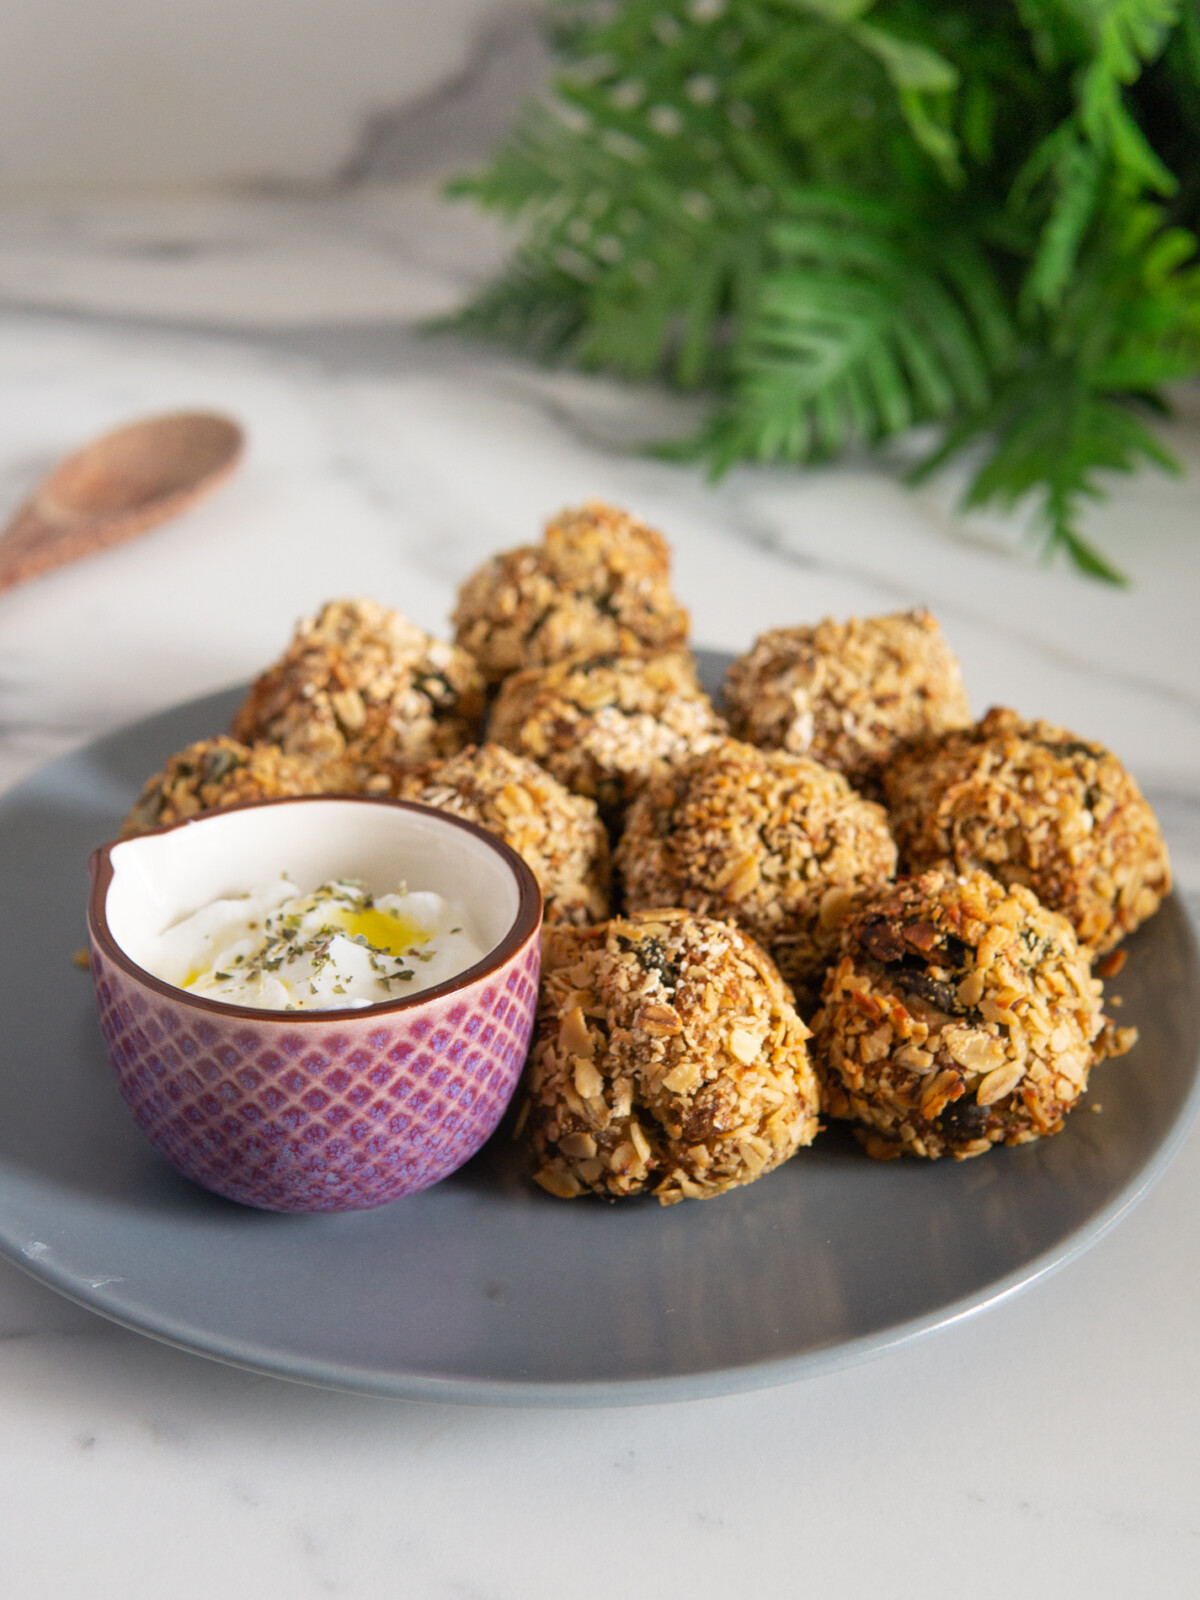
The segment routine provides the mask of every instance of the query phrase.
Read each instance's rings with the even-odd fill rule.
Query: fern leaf
[[[457,313],[429,324],[432,332],[452,331],[521,348],[535,361],[548,362],[562,359],[577,341],[586,322],[586,311],[579,284],[564,278],[553,278],[519,260],[500,278]]]
[[[956,277],[935,270],[936,250],[926,244],[914,262],[913,240],[898,232],[894,214],[884,205],[865,206],[844,195],[795,193],[789,199],[795,215],[772,231],[781,264],[764,275],[758,301],[731,353],[733,402],[721,411],[710,433],[710,457],[719,470],[739,453],[758,460],[819,458],[851,441],[875,443],[916,423],[986,406],[991,392],[993,350],[1011,348],[1011,335],[998,336],[1001,301],[995,289],[978,297],[992,323],[985,334],[975,325],[971,304],[956,293]],[[952,249],[958,272],[964,258]]]
[[[531,354],[710,390],[715,402],[712,426],[670,452],[702,454],[716,474],[740,460],[806,461],[881,442],[917,422],[938,421],[946,432],[925,470],[972,445],[983,453],[970,491],[973,504],[1035,503],[1042,542],[1096,577],[1118,576],[1085,539],[1081,512],[1113,472],[1174,464],[1149,425],[1164,383],[1200,372],[1200,6],[1182,0],[835,0],[553,0],[551,30],[563,65],[550,100],[531,107],[487,167],[454,187],[512,220],[521,240],[510,270],[456,319],[459,329],[505,339]]]
[[[1135,397],[1091,393],[1078,372],[1066,363],[1032,370],[1013,380],[986,419],[988,446],[984,462],[976,472],[963,499],[964,511],[994,505],[1009,512],[1030,495],[1035,501],[1033,532],[1040,530],[1043,556],[1047,559],[1062,551],[1091,575],[1122,583],[1126,580],[1085,539],[1078,528],[1082,502],[1106,498],[1100,473],[1133,473],[1142,461],[1178,473],[1178,462],[1138,415]],[[954,445],[967,442],[962,432]]]
[[[935,161],[947,182],[956,185],[964,181],[957,140],[950,117],[950,95],[958,87],[959,75],[953,65],[928,47],[893,34],[877,26],[861,22],[853,31],[853,37],[880,61],[896,89],[901,110],[916,141]]]
[[[1042,231],[1034,258],[1022,289],[1024,305],[1053,309],[1060,301],[1070,281],[1079,251],[1101,201],[1104,172],[1103,160],[1092,147],[1075,138],[1057,140],[1053,169],[1057,194],[1049,217]]]

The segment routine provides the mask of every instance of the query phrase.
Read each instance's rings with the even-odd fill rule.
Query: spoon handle
[[[198,412],[147,419],[106,436],[68,458],[20,508],[0,534],[0,591],[132,538],[189,509],[228,477],[241,457],[243,430],[228,418]]]
[[[0,535],[0,591],[128,539],[181,510],[192,499],[190,495],[182,498],[183,504],[159,501],[136,512],[125,512],[100,520],[53,520],[45,516],[33,500],[21,507]]]
[[[55,530],[46,523],[31,503],[26,503],[11,519],[0,538],[0,591],[8,588],[87,552],[73,548],[72,530]]]

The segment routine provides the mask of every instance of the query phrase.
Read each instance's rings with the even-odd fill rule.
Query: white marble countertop
[[[419,335],[414,320],[450,305],[497,254],[489,233],[416,184],[312,198],[206,197],[27,206],[0,218],[0,503],[13,505],[63,450],[120,420],[169,407],[216,406],[242,418],[251,442],[244,468],[212,502],[144,539],[0,596],[0,781],[7,783],[110,726],[247,677],[279,649],[296,616],[333,594],[368,593],[441,631],[456,584],[487,552],[528,539],[559,505],[598,495],[630,506],[668,532],[697,641],[737,650],[768,625],[928,602],[958,649],[977,709],[1005,701],[1107,742],[1129,762],[1161,812],[1185,894],[1200,897],[1200,399],[1187,392],[1169,434],[1190,475],[1119,482],[1091,528],[1135,582],[1123,593],[1030,561],[1013,526],[954,519],[952,482],[913,495],[883,468],[858,463],[806,473],[736,471],[715,491],[695,471],[641,458],[628,447],[686,424],[683,404]],[[8,1266],[0,1266],[0,1494],[9,1511],[0,1566],[5,1600],[207,1600],[221,1594],[523,1600],[661,1595],[852,1596],[1194,1596],[1200,1582],[1200,1234],[1200,1134],[1193,1133],[1157,1189],[1091,1252],[1028,1292],[875,1362],[772,1391],[613,1411],[490,1411],[366,1400],[250,1375],[159,1346],[66,1303]]]

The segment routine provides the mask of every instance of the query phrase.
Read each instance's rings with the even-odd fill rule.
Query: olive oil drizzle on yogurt
[[[347,1006],[373,1002],[362,993],[348,991],[337,959],[348,943],[362,949],[378,990],[374,1002],[419,991],[453,973],[427,977],[420,969],[437,960],[441,941],[434,943],[439,930],[459,958],[456,971],[473,964],[482,954],[461,925],[445,928],[445,912],[454,910],[437,896],[428,893],[410,897],[405,886],[379,903],[360,880],[347,878],[330,881],[307,893],[297,891],[286,873],[281,875],[282,899],[274,892],[265,892],[277,902],[254,919],[241,922],[242,933],[206,964],[190,963],[179,986],[215,998],[240,1003],[246,988],[279,979],[275,987],[290,990],[290,998],[278,997],[268,1008],[288,1010],[315,1008],[335,1008],[343,995]],[[428,920],[388,907],[386,900],[410,898],[431,904]],[[262,898],[257,892],[240,897],[241,902]],[[238,898],[224,903],[233,908]]]
[[[401,965],[389,971],[384,958],[409,958],[428,963],[437,951],[418,947],[429,942],[433,932],[393,912],[380,910],[360,879],[339,879],[322,885],[305,897],[301,910],[272,912],[266,916],[262,950],[249,958],[239,954],[226,970],[213,971],[214,978],[223,981],[236,977],[246,980],[278,971],[287,961],[309,956],[315,975],[329,962],[331,942],[340,935],[367,950],[371,967],[385,985],[411,982],[416,970]],[[329,909],[330,919],[314,931],[300,932],[306,914],[321,906]],[[190,987],[202,974],[191,975],[185,987]],[[341,984],[333,985],[334,993],[345,992]],[[317,993],[316,984],[309,982],[310,993]]]

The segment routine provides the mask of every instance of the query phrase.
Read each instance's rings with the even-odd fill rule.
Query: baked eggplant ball
[[[609,841],[593,801],[571,793],[534,762],[492,743],[469,748],[448,759],[399,771],[393,791],[398,797],[426,803],[474,822],[502,838],[527,861],[543,892],[546,922],[590,923],[609,916]]]
[[[1108,1027],[1102,1014],[1101,986],[1067,919],[1043,907],[1024,886],[1005,887],[984,872],[963,877],[931,872],[900,881],[855,911],[843,927],[841,959],[827,973],[822,1007],[814,1019],[813,1055],[822,1083],[822,1107],[829,1115],[852,1121],[869,1154],[972,1157],[999,1143],[1020,1144],[1060,1131],[1065,1115],[1085,1090],[1093,1063],[1130,1047],[1134,1031]]]
[[[843,776],[805,757],[725,739],[655,780],[630,809],[615,859],[629,908],[674,905],[734,921],[766,948],[805,1006],[817,996],[826,966],[837,949],[839,925],[858,895],[878,889],[895,874],[896,852],[883,809],[854,790]]]
[[[762,747],[807,755],[843,773],[853,785],[877,796],[881,772],[897,750],[913,739],[968,723],[970,714],[960,668],[935,619],[925,609],[839,622],[827,618],[815,626],[777,629],[760,636],[750,651],[732,663],[724,690],[728,717],[735,736]]]
[[[542,991],[522,1118],[532,1146],[536,1182],[563,1199],[589,1193],[615,1198],[651,1192],[663,1203],[714,1196],[763,1176],[811,1141],[817,1131],[818,1087],[805,1044],[808,1034],[773,963],[754,942],[730,924],[674,909],[643,912],[588,928],[552,927],[544,935]]]
[[[273,742],[290,754],[344,758],[355,764],[364,780],[374,769],[393,763],[413,762],[452,754],[479,737],[484,701],[484,683],[474,661],[462,649],[430,636],[397,612],[368,600],[334,600],[300,623],[283,657],[255,682],[231,726],[234,737],[247,743]]]
[[[1168,853],[1156,819],[1130,773],[1110,751],[1044,721],[1024,721],[1012,710],[994,707],[978,724],[926,741],[899,755],[885,777],[893,829],[905,870],[986,871],[1006,885],[1025,884],[1044,905],[1068,917],[1081,943],[1093,954],[1105,953],[1156,910],[1171,885]]]
[[[471,575],[462,586],[453,620],[458,644],[470,652],[492,684],[520,668],[547,665],[573,655],[648,654],[679,647],[687,641],[688,617],[670,589],[669,548],[661,534],[627,513],[598,501],[563,511],[547,525],[542,543],[500,553]]]
[[[489,738],[540,763],[571,791],[595,799],[606,819],[614,820],[649,781],[724,736],[725,726],[700,686],[691,654],[679,651],[649,657],[578,658],[513,674],[502,685],[489,721]]]
[[[289,755],[273,744],[246,745],[224,736],[194,743],[170,757],[161,771],[150,778],[122,826],[123,837],[244,802],[301,795],[356,792],[358,785],[351,765],[343,760],[321,760],[305,755]]]

